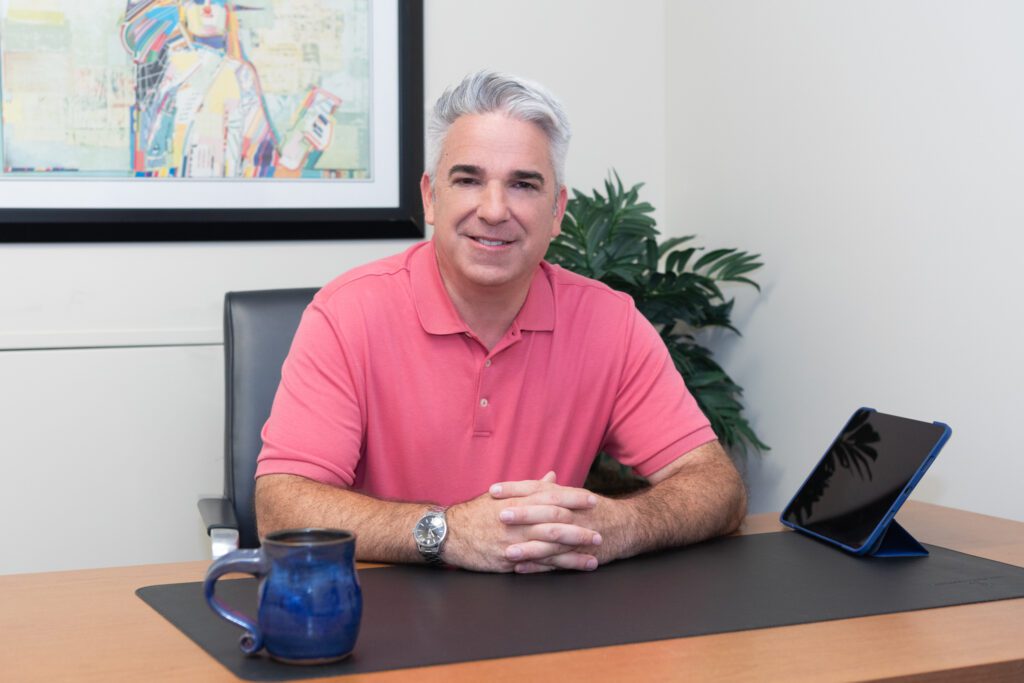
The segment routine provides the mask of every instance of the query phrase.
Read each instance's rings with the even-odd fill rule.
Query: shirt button
[[[490,359],[486,359],[484,364],[485,366],[486,367],[490,367],[492,364],[492,360]]]
[[[480,401],[480,406],[484,408],[488,407],[488,399],[484,398],[483,397]]]

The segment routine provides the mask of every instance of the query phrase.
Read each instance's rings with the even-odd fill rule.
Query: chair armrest
[[[199,510],[204,524],[211,539],[211,551],[212,559],[217,559],[227,553],[237,549],[239,545],[239,533],[237,519],[231,502],[225,498],[205,498],[198,501]]]
[[[238,529],[238,524],[232,504],[227,498],[203,498],[198,501],[199,511],[208,533],[215,529]]]

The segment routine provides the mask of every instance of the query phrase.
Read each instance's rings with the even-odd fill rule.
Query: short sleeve
[[[664,343],[652,325],[635,307],[631,307],[631,316],[627,323],[625,337],[625,359],[603,448],[623,464],[633,468],[642,476],[649,476],[696,447],[714,440],[716,436],[676,368]]]
[[[256,477],[271,474],[293,474],[336,486],[351,486],[355,479],[355,471],[361,455],[365,420],[364,375],[358,370],[357,355],[346,343],[318,295],[304,313],[282,370],[282,378],[274,400],[270,416],[262,431],[263,445],[257,464]]]

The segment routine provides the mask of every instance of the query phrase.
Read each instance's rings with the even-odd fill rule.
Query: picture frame
[[[368,92],[372,93],[367,121],[370,170],[361,177],[259,177],[266,169],[249,170],[249,177],[185,177],[185,163],[169,171],[174,178],[130,168],[125,178],[83,173],[51,164],[46,167],[25,169],[4,158],[0,171],[0,243],[220,241],[418,238],[425,234],[418,180],[423,172],[423,0],[323,0],[327,2],[365,2],[371,54]],[[176,0],[128,0],[126,24],[133,5],[172,4]],[[0,77],[4,108],[12,99],[3,88],[17,80]],[[8,152],[7,127],[0,125],[2,152]],[[245,9],[268,4],[276,0],[251,0]],[[245,0],[220,0],[221,5],[241,6]],[[300,118],[292,130],[310,129]],[[280,166],[287,152],[273,152]],[[141,126],[137,115],[132,120],[132,131]],[[15,43],[0,36],[0,45]],[[279,147],[283,136],[276,136],[273,143]]]

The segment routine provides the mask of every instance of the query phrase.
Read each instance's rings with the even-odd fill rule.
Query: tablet
[[[868,554],[878,546],[895,514],[934,459],[951,434],[950,426],[937,422],[929,423],[882,413],[870,408],[861,408],[853,414],[784,511],[780,519],[785,525],[837,545],[854,554]]]

